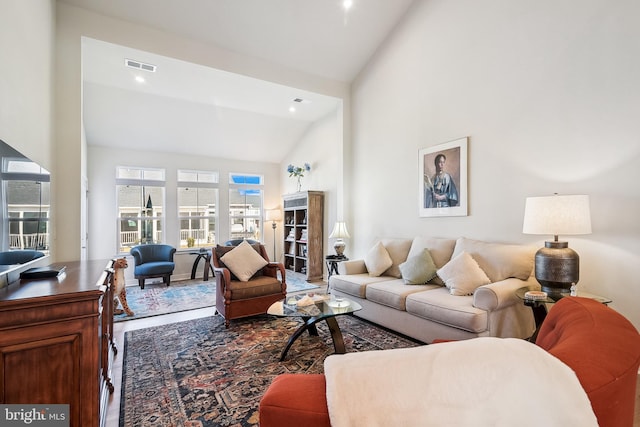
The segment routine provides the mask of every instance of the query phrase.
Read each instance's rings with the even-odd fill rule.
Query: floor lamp
[[[276,221],[281,221],[282,217],[280,209],[272,209],[266,211],[266,221],[272,221],[273,237],[273,261],[277,263],[276,252]]]

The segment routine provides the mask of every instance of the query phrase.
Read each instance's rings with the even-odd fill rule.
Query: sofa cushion
[[[370,276],[379,276],[387,270],[393,263],[393,262],[387,250],[381,242],[377,242],[368,252],[364,257],[364,261]]]
[[[399,267],[399,265],[407,260],[408,254],[412,243],[412,239],[390,238],[384,238],[379,241],[381,241],[388,253],[392,261],[392,265],[382,274],[400,279],[402,276]]]
[[[373,302],[399,310],[404,311],[406,307],[406,297],[412,293],[430,290],[430,289],[441,288],[441,286],[432,284],[414,285],[408,285],[404,283],[402,279],[396,279],[382,282],[372,283],[367,286],[365,291],[366,299]]]
[[[330,288],[341,292],[350,295],[361,298],[366,298],[366,289],[369,284],[380,282],[388,282],[394,279],[384,276],[371,276],[366,273],[361,274],[355,274],[346,276],[344,275],[332,275],[330,281]]]
[[[274,277],[263,275],[265,276],[258,276],[249,281],[231,281],[229,284],[229,288],[231,292],[231,301],[236,300],[261,297],[267,295],[272,295],[280,293],[282,285],[278,279]]]
[[[476,260],[478,264],[491,280],[493,282],[500,281],[511,277],[526,280],[530,277],[533,269],[536,248],[528,246],[485,242],[469,239],[462,237],[457,240],[453,255],[454,257],[462,252],[467,252]]]
[[[487,311],[473,307],[472,302],[472,296],[451,296],[447,288],[442,287],[434,289],[410,294],[406,298],[406,311],[416,316],[442,324],[465,330],[474,333],[481,333],[487,331],[488,327],[488,315]]]
[[[445,282],[445,286],[450,290],[451,295],[455,295],[459,296],[466,295],[471,295],[479,286],[491,283],[490,280],[471,255],[466,252],[461,252],[448,263],[437,271],[438,276]]]
[[[134,267],[134,276],[148,276],[170,274],[172,273],[175,267],[175,263],[168,261],[157,261],[155,262],[148,262],[144,264],[138,265]]]
[[[456,242],[456,239],[433,238],[419,237],[415,237],[411,245],[408,257],[419,255],[423,249],[428,249],[431,256],[437,268],[443,267],[452,257]]]
[[[400,270],[405,284],[424,284],[433,279],[436,274],[437,269],[428,249],[423,249],[419,255],[408,257],[406,261],[398,266]]]
[[[221,260],[238,279],[243,282],[247,281],[259,270],[268,264],[268,262],[254,250],[250,244],[244,241],[223,256],[222,256]]]

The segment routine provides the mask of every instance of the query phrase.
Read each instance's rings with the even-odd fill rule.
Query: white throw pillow
[[[421,254],[408,258],[407,261],[399,265],[400,270],[405,284],[425,284],[435,277],[437,269],[428,249],[423,249]]]
[[[392,259],[382,243],[378,242],[369,250],[364,259],[365,265],[370,276],[379,276],[389,268],[393,263]]]
[[[268,264],[268,263],[248,242],[244,241],[232,250],[223,255],[220,259],[239,280],[245,282],[249,280],[256,272]]]
[[[471,295],[480,286],[492,283],[485,273],[480,267],[470,254],[466,252],[462,252],[443,267],[437,271],[438,276],[444,281],[446,287],[450,290],[450,294],[459,296],[466,295]]]

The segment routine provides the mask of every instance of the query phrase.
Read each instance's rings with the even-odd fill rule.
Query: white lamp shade
[[[278,221],[282,219],[281,209],[272,209],[270,210],[266,210],[266,218],[265,216],[266,221]]]
[[[570,235],[591,234],[591,224],[589,202],[589,196],[585,195],[554,195],[556,196],[538,197],[528,197],[526,200],[523,227],[523,234],[555,235]]]
[[[329,238],[340,238],[338,239],[346,238],[350,238],[350,236],[345,222],[336,222],[334,226],[333,230],[329,236]]]

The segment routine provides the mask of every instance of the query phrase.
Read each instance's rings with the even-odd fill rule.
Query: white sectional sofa
[[[379,240],[363,259],[342,262],[339,266],[339,274],[331,276],[329,286],[331,294],[357,301],[364,308],[355,315],[429,344],[435,339],[464,339],[483,336],[527,338],[533,334],[535,327],[532,311],[515,294],[516,290],[523,287],[539,291],[540,286],[532,275],[534,262],[535,248],[525,246],[486,242],[464,238],[450,239],[417,237],[413,239],[384,238]],[[425,255],[432,260],[438,275],[424,284],[406,284],[410,280],[415,281],[415,267],[422,268],[422,261]]]

